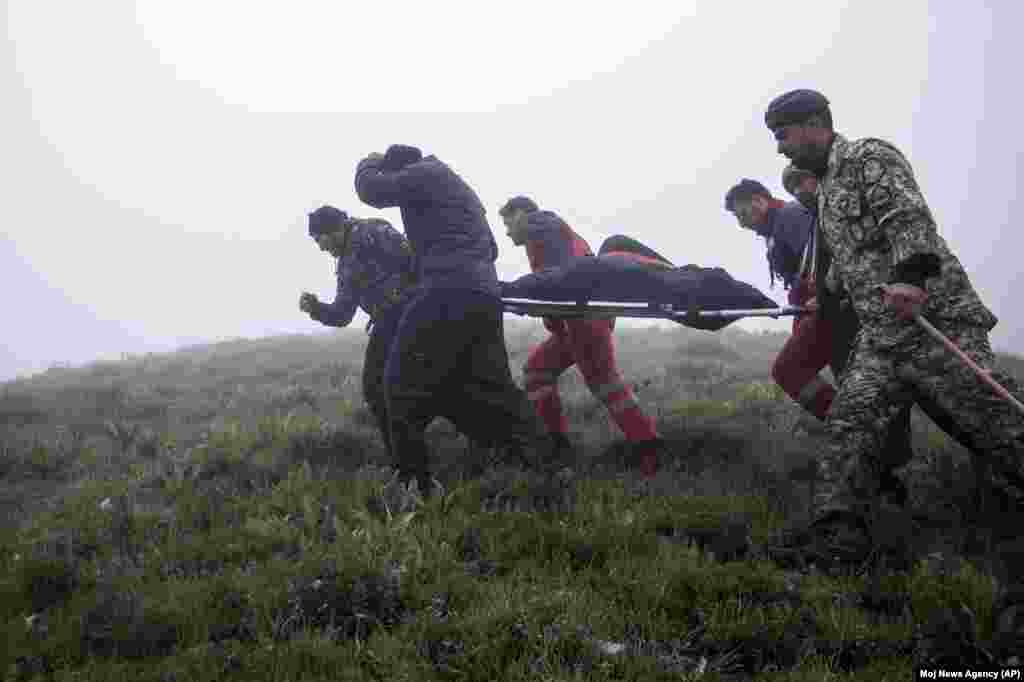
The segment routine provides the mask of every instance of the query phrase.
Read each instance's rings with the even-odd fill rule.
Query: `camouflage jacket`
[[[822,242],[831,251],[832,261],[825,284],[831,291],[846,290],[860,319],[865,340],[877,347],[895,347],[922,331],[911,321],[901,321],[883,303],[882,285],[902,282],[922,286],[929,295],[922,312],[924,316],[940,327],[949,328],[950,324],[980,326],[989,331],[996,323],[996,318],[980,300],[961,264],[938,233],[935,222],[905,157],[890,143],[872,138],[849,141],[837,133],[830,151],[826,176],[819,182],[817,228]]]
[[[344,327],[352,321],[356,311],[360,306],[373,320],[385,309],[399,300],[402,294],[412,283],[412,251],[408,240],[386,221],[379,219],[356,219],[346,251],[337,261],[337,295],[331,304],[322,304],[314,313],[314,318],[326,325]]]

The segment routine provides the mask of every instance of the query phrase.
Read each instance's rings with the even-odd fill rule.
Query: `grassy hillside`
[[[619,364],[670,444],[670,455],[653,487],[642,490],[626,465],[619,434],[572,369],[560,383],[578,452],[568,471],[552,481],[500,464],[480,475],[466,440],[441,419],[428,432],[444,493],[426,503],[397,489],[359,387],[365,335],[360,332],[235,341],[78,368],[60,368],[0,387],[0,629],[0,669],[9,679],[106,680],[572,680],[747,679],[758,672],[779,680],[906,679],[936,631],[951,638],[940,645],[958,656],[984,656],[993,588],[983,539],[972,525],[977,513],[969,457],[917,413],[913,421],[918,456],[903,472],[915,507],[930,517],[892,535],[906,562],[852,573],[799,564],[772,549],[777,531],[807,516],[812,484],[802,473],[822,447],[822,427],[806,417],[768,380],[770,362],[787,337],[728,329],[718,334],[655,327],[617,332]],[[539,325],[508,319],[506,333],[517,378],[529,348],[546,334]],[[1004,356],[1005,364],[1021,377],[1024,359]],[[977,618],[957,621],[962,606]]]

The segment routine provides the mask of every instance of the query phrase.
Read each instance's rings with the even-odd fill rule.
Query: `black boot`
[[[420,495],[426,498],[431,494],[432,487],[429,466],[429,456],[428,447],[424,439],[423,428],[417,423],[405,420],[392,419],[390,424],[391,442],[394,464],[400,482],[406,485],[414,480],[418,483]]]
[[[1024,538],[1015,537],[1012,529],[1020,527],[1024,515],[1009,513],[996,520],[993,571],[996,584],[995,602],[993,606],[993,646],[1010,665],[1009,657],[1019,657],[1011,664],[1017,666],[1024,665]]]
[[[882,474],[880,482],[880,487],[879,494],[882,500],[891,505],[898,507],[905,507],[909,497],[909,493],[907,488],[903,481],[890,471]]]
[[[434,488],[433,479],[430,472],[398,469],[398,482],[407,487],[415,482],[419,495],[425,500],[431,497]]]
[[[574,450],[574,446],[565,433],[550,433],[552,444],[552,454],[553,462],[569,464],[573,460]]]

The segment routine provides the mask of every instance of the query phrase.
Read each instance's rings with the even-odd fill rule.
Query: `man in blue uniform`
[[[551,444],[524,393],[512,380],[503,333],[503,311],[496,269],[497,246],[482,203],[469,185],[447,165],[432,155],[425,157],[415,146],[391,145],[386,154],[372,153],[358,164],[354,185],[361,200],[376,208],[399,207],[414,257],[417,288],[400,320],[386,370],[391,441],[400,478],[404,481],[416,480],[421,491],[429,491],[430,469],[424,431],[428,422],[442,410],[453,411],[474,431],[468,435],[481,442],[506,444],[522,461],[534,464],[551,452]]]
[[[300,309],[322,324],[335,327],[347,327],[360,307],[371,318],[367,328],[370,332],[363,365],[362,384],[364,399],[376,419],[389,454],[391,450],[383,377],[388,354],[402,308],[402,297],[413,282],[412,252],[407,240],[385,220],[351,218],[344,212],[332,206],[322,206],[308,216],[309,233],[322,250],[337,258],[337,295],[331,304],[322,303],[313,293],[303,293],[300,298]]]

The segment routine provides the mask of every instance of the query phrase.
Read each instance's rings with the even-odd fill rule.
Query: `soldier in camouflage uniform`
[[[824,421],[837,392],[817,374],[828,363],[837,382],[844,373],[860,324],[848,297],[830,296],[826,295],[829,310],[819,309],[818,314],[796,317],[792,335],[773,364],[772,373],[777,382],[788,388],[783,379],[800,381],[810,378],[810,385],[825,386],[826,399],[816,415]],[[881,492],[888,502],[899,505],[906,503],[908,495],[907,486],[891,471],[909,462],[913,456],[910,419],[912,404],[908,402],[890,420],[881,456],[888,466],[881,471]],[[816,249],[812,232],[803,251],[798,272],[788,300],[791,305],[817,307],[815,272],[818,258],[823,258],[822,269],[827,270],[831,256],[827,249]],[[797,168],[791,163],[784,170],[781,184],[817,218],[817,178],[812,172]],[[968,450],[975,450],[974,443],[945,410],[923,393],[916,393],[916,405],[939,427]]]
[[[995,514],[990,519],[998,551],[1001,594],[996,610],[996,630],[1012,637],[1024,632],[1024,562],[1012,549],[1024,517],[1024,417],[912,320],[919,312],[1015,396],[1022,396],[1017,380],[997,368],[987,334],[998,321],[974,290],[963,267],[942,238],[907,159],[894,145],[874,137],[852,141],[835,132],[827,100],[818,91],[796,90],[777,97],[766,110],[765,121],[777,141],[779,153],[819,177],[817,239],[831,253],[831,266],[819,279],[831,293],[843,288],[852,301],[861,325],[852,357],[828,418],[831,442],[822,462],[823,486],[814,527],[825,533],[865,533],[872,513],[876,509],[880,478],[891,465],[880,458],[882,436],[895,415],[918,394],[928,397],[948,412],[975,445],[990,479]]]
[[[391,441],[400,482],[413,483],[427,493],[432,468],[424,432],[431,419],[450,410],[461,418],[465,427],[455,424],[479,442],[502,449],[505,456],[517,458],[527,467],[552,468],[552,444],[524,392],[513,382],[503,330],[501,291],[495,264],[499,252],[482,203],[470,185],[445,162],[410,145],[391,145],[385,154],[371,153],[356,165],[355,189],[362,202],[379,209],[397,207],[401,211],[405,234],[415,253],[416,291],[403,312],[385,370]]]

